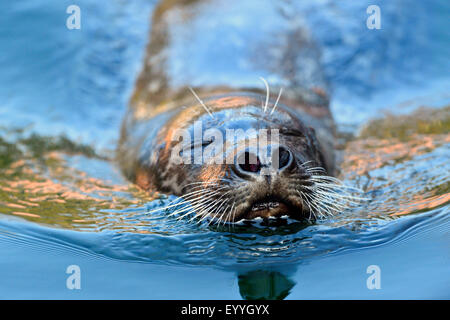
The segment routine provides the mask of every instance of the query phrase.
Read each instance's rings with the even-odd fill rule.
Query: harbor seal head
[[[211,217],[223,221],[236,221],[244,219],[279,217],[286,216],[296,219],[314,219],[322,207],[329,211],[331,205],[324,204],[325,191],[329,200],[333,198],[333,192],[325,188],[335,182],[329,175],[333,173],[333,167],[329,165],[335,160],[326,158],[331,154],[324,152],[313,128],[304,124],[296,110],[276,101],[267,101],[271,108],[260,104],[265,98],[256,94],[230,93],[224,95],[211,97],[186,107],[180,108],[164,123],[153,137],[151,145],[146,145],[152,149],[144,152],[138,167],[137,183],[144,188],[153,188],[169,193],[181,196],[190,205],[177,210],[179,214],[186,215],[193,213],[201,217]],[[148,181],[152,182],[150,187]]]

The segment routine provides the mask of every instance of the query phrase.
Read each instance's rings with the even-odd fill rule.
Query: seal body
[[[142,188],[180,195],[194,203],[191,212],[228,221],[247,218],[287,215],[299,218],[319,210],[320,204],[313,187],[335,174],[334,143],[334,126],[329,107],[326,82],[320,67],[318,51],[301,22],[301,14],[293,5],[281,1],[179,0],[167,0],[160,3],[153,13],[150,37],[141,73],[138,77],[122,127],[118,151],[119,163],[125,175]],[[258,153],[262,133],[268,138],[264,154]],[[214,134],[195,136],[198,129],[204,133],[214,128]],[[236,134],[231,139],[226,134],[232,130],[251,134]],[[196,161],[194,155],[201,155],[201,161]]]

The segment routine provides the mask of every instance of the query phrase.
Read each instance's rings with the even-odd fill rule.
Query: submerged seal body
[[[279,1],[268,1],[262,6],[260,1],[244,1],[214,0],[206,1],[170,0],[161,2],[153,13],[150,38],[142,70],[138,78],[122,128],[118,151],[120,166],[127,177],[144,189],[156,190],[181,196],[191,204],[188,208],[177,209],[181,215],[194,214],[200,217],[214,217],[222,221],[235,221],[243,219],[289,216],[298,219],[322,216],[339,207],[336,178],[331,177],[335,174],[334,137],[334,124],[329,108],[326,82],[321,71],[317,49],[299,20],[300,14],[292,5]],[[266,143],[260,148],[263,135]]]

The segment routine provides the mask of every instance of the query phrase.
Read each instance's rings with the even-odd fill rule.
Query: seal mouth
[[[302,209],[297,206],[293,205],[291,202],[276,196],[266,196],[266,197],[258,199],[252,202],[248,209],[244,213],[241,217],[243,219],[253,219],[259,217],[263,218],[267,218],[271,217],[278,218],[285,216],[299,219]]]

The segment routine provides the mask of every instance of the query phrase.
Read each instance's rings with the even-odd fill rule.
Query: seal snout
[[[257,155],[257,152],[247,151],[243,152],[237,156],[236,163],[236,168],[245,178],[253,174],[260,174],[263,167],[271,166],[274,169],[279,172],[281,172],[291,164],[293,163],[293,156],[291,151],[287,148],[283,146],[279,146],[275,148],[271,148],[271,154],[270,161],[264,161],[260,158],[264,158]]]
[[[302,203],[295,200],[296,196],[292,196],[289,192],[283,192],[283,190],[289,190],[288,184],[294,172],[298,170],[297,162],[288,147],[276,144],[272,145],[258,154],[255,149],[247,149],[236,156],[236,162],[234,167],[237,174],[241,179],[245,180],[248,187],[248,197],[246,201],[245,209],[239,214],[239,218],[244,219],[265,218],[274,217],[276,218],[285,216],[292,217],[299,217],[303,209]]]

